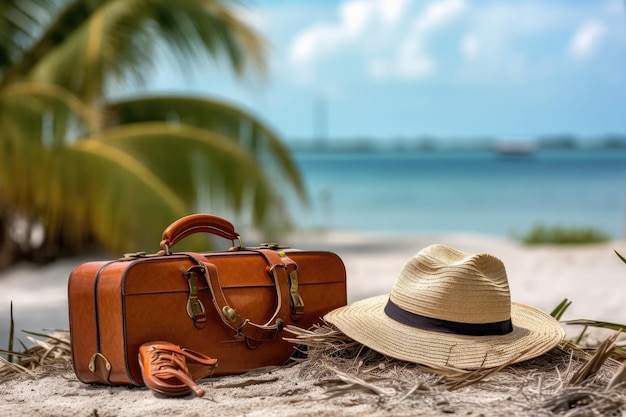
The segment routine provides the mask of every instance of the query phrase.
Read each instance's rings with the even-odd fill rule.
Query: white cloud
[[[416,31],[420,33],[427,33],[445,24],[465,9],[465,3],[461,0],[444,0],[442,1],[437,1],[428,5],[423,15],[417,17],[415,24]]]
[[[465,0],[444,0],[412,1],[350,0],[335,4],[332,8],[302,24],[291,38],[287,59],[282,58],[283,65],[287,65],[289,77],[308,84],[331,80],[343,85],[349,75],[350,82],[365,78],[379,80],[410,81],[454,75],[453,80],[464,83],[525,82],[535,77],[544,78],[556,73],[565,65],[561,51],[564,45],[571,60],[583,60],[598,52],[598,47],[607,42],[615,42],[612,28],[616,23],[607,8],[614,10],[616,1],[580,4],[576,7],[559,3],[547,3],[536,0],[525,2],[469,2]]]
[[[475,35],[471,34],[466,34],[462,39],[460,45],[460,51],[463,56],[467,59],[474,59],[477,55],[480,48],[480,44],[478,39]]]
[[[567,41],[567,35],[575,25],[581,21],[581,17],[589,14],[590,10],[566,6],[562,4],[530,0],[526,2],[497,2],[471,3],[471,8],[466,14],[464,34],[459,40],[458,50],[463,60],[454,67],[455,81],[467,85],[509,85],[526,83],[530,80],[545,79],[558,73],[561,57],[558,53]]]
[[[436,63],[429,55],[425,48],[425,42],[430,34],[440,28],[459,15],[465,8],[465,3],[461,0],[444,0],[430,3],[422,13],[417,15],[413,21],[407,33],[403,37],[392,59],[388,60],[374,59],[369,66],[370,74],[376,77],[392,78],[415,79],[426,77],[433,73],[436,68]]]
[[[337,9],[338,19],[336,23],[317,23],[297,34],[289,49],[289,61],[296,66],[296,74],[305,79],[309,76],[320,59],[346,51],[359,54],[370,75],[376,78],[396,78],[415,79],[430,75],[436,68],[435,60],[427,53],[425,46],[428,36],[445,25],[465,9],[464,0],[439,0],[428,3],[425,8],[418,10],[409,10],[409,6],[416,5],[405,0],[384,1],[376,0],[353,0],[339,4]]]
[[[408,0],[392,0],[390,1],[379,1],[380,11],[384,22],[388,24],[392,24],[396,22],[402,15],[403,11],[405,11]]]
[[[332,46],[336,44],[335,40],[336,36],[336,29],[328,25],[314,25],[306,31],[298,36],[293,43],[290,49],[290,56],[291,60],[297,63],[306,63],[309,61],[314,59],[316,54],[320,54],[324,50],[333,50]]]
[[[296,36],[289,49],[289,56],[292,63],[306,65],[325,55],[331,54],[348,45],[357,43],[370,27],[378,23],[382,23],[386,25],[393,25],[401,16],[406,4],[405,0],[390,1],[366,0],[353,0],[339,4],[338,9],[339,21],[333,24],[325,23],[318,23],[301,32]]]
[[[606,27],[602,21],[595,19],[591,20],[588,20],[581,25],[572,36],[569,47],[569,56],[577,60],[583,60],[591,56],[602,40],[605,36],[607,31]]]

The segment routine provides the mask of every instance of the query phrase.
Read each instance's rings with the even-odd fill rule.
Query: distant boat
[[[532,156],[536,152],[536,148],[533,143],[519,142],[501,142],[494,145],[494,150],[498,155],[502,156],[521,157]]]

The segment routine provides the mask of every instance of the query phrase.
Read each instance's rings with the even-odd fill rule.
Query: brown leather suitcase
[[[118,260],[89,262],[77,266],[70,275],[68,286],[70,328],[74,369],[77,376],[82,382],[118,385],[141,385],[142,378],[137,356],[140,344],[152,341],[168,341],[218,359],[215,375],[242,373],[254,368],[285,363],[294,352],[294,346],[284,340],[284,326],[291,324],[306,328],[320,322],[325,313],[346,304],[346,281],[345,268],[340,258],[331,252],[298,250],[269,245],[256,248],[243,247],[239,236],[228,221],[217,216],[198,214],[185,217],[169,226],[163,233],[162,250],[154,255],[132,254]],[[233,247],[227,251],[202,253],[172,252],[172,247],[183,238],[198,232],[211,233],[233,241]]]

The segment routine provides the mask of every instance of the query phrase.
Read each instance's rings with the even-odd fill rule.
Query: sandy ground
[[[389,292],[398,273],[409,258],[429,244],[442,243],[470,253],[487,252],[500,258],[506,266],[513,300],[529,304],[549,312],[565,297],[574,302],[563,319],[591,319],[626,323],[624,296],[626,292],[626,265],[615,255],[614,250],[626,255],[626,240],[597,245],[568,247],[523,247],[506,239],[491,236],[460,234],[422,235],[371,235],[328,232],[311,235],[294,236],[281,243],[300,248],[330,250],[340,255],[346,265],[349,302],[375,295]],[[21,379],[0,385],[0,415],[96,415],[100,416],[145,415],[210,415],[214,416],[257,415],[438,415],[447,411],[433,397],[426,401],[423,409],[395,407],[393,400],[382,406],[374,401],[352,404],[346,399],[323,401],[324,389],[316,385],[314,379],[304,378],[295,366],[260,376],[264,383],[233,387],[238,381],[249,381],[250,377],[238,376],[209,379],[202,383],[208,393],[203,399],[188,397],[180,399],[163,398],[144,388],[88,386],[78,382],[71,371],[35,379]],[[46,328],[67,328],[67,279],[74,266],[87,259],[75,259],[56,262],[43,268],[26,265],[19,265],[0,274],[0,346],[7,346],[9,302],[13,301],[16,329],[40,330]],[[485,401],[502,401],[496,394]]]

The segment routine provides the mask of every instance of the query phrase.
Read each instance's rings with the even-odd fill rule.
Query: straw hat
[[[330,312],[324,318],[352,339],[390,357],[434,367],[447,366],[464,369],[489,368],[530,359],[541,355],[556,346],[564,338],[564,330],[556,320],[546,313],[526,305],[511,302],[507,277],[504,265],[498,258],[488,254],[471,255],[443,245],[432,245],[419,252],[406,264],[398,276],[390,294],[358,301]]]

